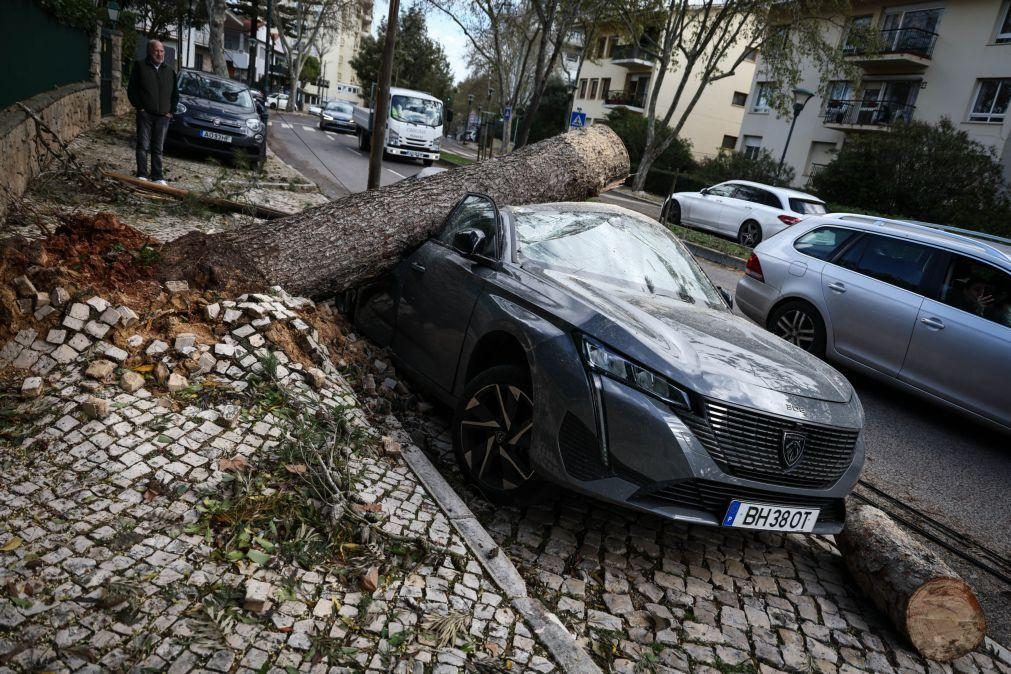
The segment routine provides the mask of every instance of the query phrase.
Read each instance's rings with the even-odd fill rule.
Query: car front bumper
[[[573,490],[612,503],[686,523],[720,526],[732,500],[821,510],[813,533],[829,534],[841,532],[845,519],[845,498],[857,480],[865,458],[859,402],[809,404],[803,419],[788,412],[793,396],[781,395],[783,409],[771,411],[750,409],[739,404],[698,399],[702,408],[686,413],[607,377],[587,373],[575,348],[555,339],[538,346],[535,362],[569,363],[564,376],[559,376],[561,368],[552,367],[550,376],[534,369],[534,396],[542,415],[535,428],[530,456],[538,473]],[[806,466],[803,458],[793,471],[779,468],[779,456],[775,448],[781,433],[789,429],[812,435],[810,456],[816,459],[826,451],[824,438],[838,432],[850,438],[828,468],[817,462]],[[729,412],[737,417],[729,424],[757,423],[755,447],[740,448],[740,437],[716,436],[709,421]],[[811,478],[822,472],[832,475],[819,481]],[[749,471],[749,465],[761,465],[765,471]]]
[[[353,120],[337,120],[339,119],[327,120],[321,118],[320,125],[322,129],[335,129],[338,131],[342,131],[355,132],[357,127]]]
[[[425,160],[438,161],[441,154],[437,151],[399,147],[387,145],[384,150],[390,155],[421,159]]]
[[[206,138],[201,135],[201,131],[213,131],[192,125],[184,120],[178,120],[174,118],[169,127],[166,140],[171,144],[182,147],[186,147],[221,155],[233,156],[240,153],[251,155],[264,156],[266,144],[265,136],[266,130],[264,127],[258,134],[250,135],[232,133],[226,130],[214,130],[214,132],[221,133],[230,137],[232,141],[228,142]]]

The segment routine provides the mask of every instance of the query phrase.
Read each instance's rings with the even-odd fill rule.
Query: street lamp
[[[814,92],[800,88],[795,88],[793,91],[794,98],[793,111],[793,116],[788,134],[781,157],[777,171],[777,177],[781,174],[787,151],[792,135],[797,118],[810,99],[814,96]]]
[[[107,10],[109,19],[112,24],[116,24],[120,13],[120,9],[118,3],[114,0],[110,0],[107,4]]]

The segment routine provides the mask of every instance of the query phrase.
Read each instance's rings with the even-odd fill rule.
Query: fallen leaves
[[[301,475],[307,473],[307,466],[304,464],[286,464],[285,467],[288,472],[295,474]]]
[[[370,592],[374,592],[378,587],[378,583],[379,579],[377,566],[371,566],[360,579],[359,584],[363,591]]]
[[[353,502],[352,507],[355,511],[363,514],[370,513],[382,513],[382,505],[379,503],[368,503],[362,504]]]
[[[230,458],[220,458],[218,462],[218,469],[221,471],[235,471],[237,472],[245,469],[248,465],[247,459],[241,455],[237,455]]]
[[[22,545],[23,541],[20,537],[15,536],[2,546],[0,546],[0,552],[11,552],[17,549]]]

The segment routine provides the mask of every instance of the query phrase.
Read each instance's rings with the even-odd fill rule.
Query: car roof
[[[723,181],[727,183],[741,184],[772,191],[789,198],[794,198],[821,203],[826,203],[814,195],[789,188],[774,186],[746,180],[735,180]]]
[[[1006,268],[1011,267],[1011,246],[1003,239],[968,230],[951,231],[939,225],[883,218],[859,214],[843,213],[835,213],[811,218],[804,222],[806,228],[810,225],[840,224],[871,232],[886,234],[939,246],[951,251],[988,259],[999,263]]]
[[[436,102],[440,102],[442,100],[426,92],[397,87],[391,87],[390,89],[391,95],[406,95],[425,100],[428,100]]]

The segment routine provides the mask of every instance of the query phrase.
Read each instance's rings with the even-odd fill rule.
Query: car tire
[[[433,164],[433,160],[429,159],[423,159],[422,162],[424,167],[431,167]]]
[[[665,225],[674,225],[681,226],[681,208],[679,202],[675,199],[671,199],[665,204],[662,222]]]
[[[754,220],[748,220],[743,223],[740,228],[738,234],[738,242],[743,246],[754,248],[762,241],[762,229],[760,224]]]
[[[454,450],[460,470],[488,497],[497,500],[505,500],[530,493],[537,485],[529,454],[534,410],[529,376],[523,369],[512,365],[502,365],[485,370],[472,379],[466,386],[456,406],[452,425]]]
[[[817,309],[808,302],[801,300],[789,300],[776,307],[770,314],[767,321],[767,329],[774,334],[820,358],[824,357],[826,346],[826,330],[824,322]]]

